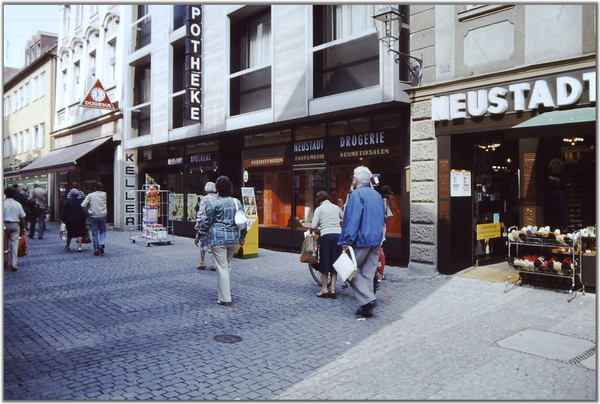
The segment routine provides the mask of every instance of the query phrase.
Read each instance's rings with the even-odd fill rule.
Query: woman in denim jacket
[[[197,233],[195,240],[196,247],[201,238],[210,231],[211,233],[211,246],[214,260],[217,270],[218,305],[230,306],[232,302],[230,288],[230,283],[231,261],[238,245],[244,245],[247,229],[238,230],[235,221],[235,212],[243,206],[238,199],[232,197],[233,187],[231,182],[227,176],[221,176],[216,180],[215,185],[218,196],[210,201],[206,209],[206,217]]]

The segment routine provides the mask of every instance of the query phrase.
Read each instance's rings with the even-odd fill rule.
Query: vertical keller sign
[[[185,85],[186,89],[185,104],[185,119],[199,122],[201,119],[201,89],[202,45],[202,10],[201,6],[194,6],[188,5],[186,11],[186,30],[185,53]]]

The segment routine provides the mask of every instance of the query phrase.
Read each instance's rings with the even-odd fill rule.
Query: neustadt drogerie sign
[[[450,121],[457,119],[503,114],[510,112],[535,110],[541,108],[552,109],[576,104],[582,102],[596,102],[596,71],[580,71],[531,81],[516,82],[498,86],[471,90],[432,98],[432,121]]]

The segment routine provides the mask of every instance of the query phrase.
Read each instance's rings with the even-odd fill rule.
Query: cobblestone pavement
[[[568,303],[564,292],[521,286],[504,294],[504,284],[450,276],[408,277],[406,269],[388,266],[385,284],[391,304],[378,291],[379,305],[370,319],[355,318],[356,303],[350,289],[338,289],[338,300],[316,298],[317,286],[296,254],[260,249],[258,259],[234,259],[232,278],[233,306],[217,306],[215,272],[197,270],[198,252],[191,238],[174,237],[172,245],[147,245],[131,241],[129,232],[109,231],[105,256],[94,257],[91,245],[84,245],[84,253],[63,250],[56,223],[49,223],[44,240],[30,239],[29,256],[19,259],[19,271],[4,273],[4,399],[50,400],[55,399],[152,399],[367,400],[487,400],[596,400],[595,351],[573,361],[559,361],[501,347],[495,342],[528,328],[596,342],[596,295],[588,293]]]

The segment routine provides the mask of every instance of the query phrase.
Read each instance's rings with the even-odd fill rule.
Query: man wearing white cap
[[[33,204],[30,228],[29,238],[34,238],[35,232],[35,223],[38,222],[38,239],[42,239],[44,234],[45,226],[45,222],[48,206],[48,195],[46,190],[41,187],[41,182],[37,180],[33,183],[34,188],[30,191],[29,200]]]

